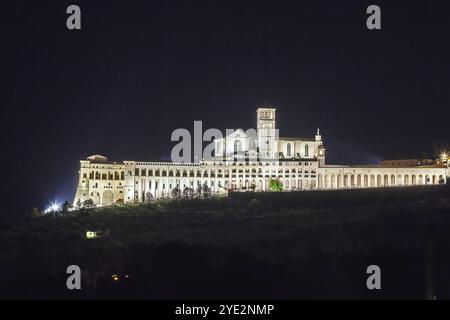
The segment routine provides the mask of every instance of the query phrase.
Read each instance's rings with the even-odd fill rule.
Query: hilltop
[[[435,296],[450,298],[450,279],[446,272],[450,266],[450,260],[447,256],[450,224],[450,187],[444,186],[311,192],[235,193],[229,197],[200,200],[159,201],[148,204],[97,208],[70,212],[67,216],[48,215],[0,232],[0,295],[4,297],[41,298],[262,298],[408,298],[426,298],[426,278],[433,277]],[[383,291],[369,293],[365,287],[365,268],[371,264],[379,264],[383,272]],[[65,288],[66,266],[78,264],[83,272],[83,291],[71,292]],[[86,239],[86,231],[98,231],[98,238]]]

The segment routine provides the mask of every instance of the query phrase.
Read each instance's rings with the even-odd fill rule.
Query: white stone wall
[[[256,191],[268,191],[270,179],[276,179],[282,182],[284,190],[312,190],[429,185],[445,182],[449,169],[436,167],[391,168],[352,166],[325,166],[325,151],[319,129],[313,139],[283,138],[276,140],[275,133],[275,108],[258,108],[257,113],[257,144],[261,154],[268,154],[271,159],[277,159],[278,151],[283,152],[285,159],[275,160],[268,160],[262,155],[260,160],[246,162],[243,156],[237,161],[233,161],[234,156],[225,161],[221,159],[225,150],[228,155],[234,154],[234,142],[238,139],[241,143],[241,151],[247,151],[256,148],[256,142],[240,129],[225,138],[215,140],[217,160],[210,160],[199,163],[144,162],[128,161],[121,163],[107,163],[107,158],[96,155],[80,162],[79,181],[74,202],[92,199],[95,204],[106,205],[117,202],[134,203],[143,202],[149,193],[154,198],[170,197],[173,189],[177,186],[182,190],[188,187],[196,189],[206,183],[214,194],[225,194],[228,189],[247,190],[254,186]],[[291,144],[291,157],[287,155],[287,144]]]
[[[439,184],[443,180],[445,184],[448,173],[447,168],[430,167],[387,168],[376,167],[326,166],[319,169],[318,182],[318,189],[336,189],[359,188],[384,187],[404,186],[425,185],[434,185]]]
[[[125,177],[125,168],[123,164],[107,163],[92,163],[88,160],[80,160],[79,181],[73,204],[75,207],[79,199],[82,202],[88,199],[92,199],[96,205],[108,205],[124,199],[123,193]]]
[[[96,204],[105,205],[118,202],[133,203],[144,202],[147,193],[151,193],[152,197],[157,199],[171,197],[171,191],[177,186],[182,190],[187,187],[196,188],[206,183],[211,189],[214,194],[225,194],[227,189],[248,190],[253,184],[256,191],[269,191],[269,180],[276,179],[283,183],[283,190],[313,190],[388,187],[423,185],[437,185],[448,176],[448,169],[435,167],[392,168],[370,167],[335,166],[320,166],[317,160],[303,160],[301,161],[264,161],[260,162],[230,161],[208,161],[197,164],[187,164],[164,162],[144,162],[126,161],[122,164],[100,164],[87,161],[80,161],[80,178],[74,202],[79,200],[93,199]]]

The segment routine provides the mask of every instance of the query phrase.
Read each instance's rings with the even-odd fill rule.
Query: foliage
[[[176,199],[180,199],[181,197],[181,191],[179,187],[177,185],[176,187],[172,189],[171,194],[172,198]]]
[[[203,197],[206,199],[210,198],[212,195],[212,191],[210,187],[206,184],[206,181],[203,186]]]
[[[149,204],[151,202],[154,200],[153,196],[151,192],[147,192],[145,195],[145,203]]]
[[[269,183],[269,188],[273,191],[281,191],[283,189],[283,185],[280,180],[275,179],[271,179]]]
[[[73,298],[73,293],[61,289],[61,272],[70,263],[80,263],[86,282],[80,298],[181,298],[186,296],[202,298],[219,298],[225,295],[240,298],[374,298],[360,287],[365,285],[363,266],[373,260],[389,269],[396,280],[389,289],[378,292],[380,298],[423,298],[424,291],[421,280],[410,281],[423,272],[425,244],[432,240],[436,267],[445,271],[449,269],[448,251],[450,219],[449,186],[313,192],[244,193],[237,192],[226,198],[171,201],[155,200],[151,205],[131,204],[75,211],[70,216],[46,215],[0,231],[0,259],[3,267],[0,279],[0,297],[35,298]],[[436,290],[441,298],[450,298],[449,280],[444,271],[434,275]],[[104,236],[93,241],[85,239],[86,230],[102,231]],[[122,276],[120,282],[111,282],[111,274],[131,275],[128,280]],[[317,286],[318,281],[328,281],[331,287]]]
[[[189,199],[190,200],[194,198],[194,190],[192,188],[188,187],[183,190],[183,196],[185,199]]]
[[[88,199],[84,201],[83,200],[83,204],[82,207],[85,208],[90,208],[95,207],[95,204],[93,200],[92,199]]]
[[[202,186],[200,185],[199,185],[196,190],[195,193],[195,197],[199,199],[202,198],[203,190]]]
[[[61,208],[61,212],[62,214],[66,214],[69,210],[70,208],[71,210],[72,206],[70,202],[66,200],[62,205]]]

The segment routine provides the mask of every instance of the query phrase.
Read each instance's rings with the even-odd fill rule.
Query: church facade
[[[127,161],[111,162],[106,157],[95,155],[80,161],[79,180],[73,205],[91,199],[95,205],[108,205],[116,203],[140,203],[149,199],[168,198],[172,196],[172,189],[177,188],[182,192],[187,188],[195,190],[206,185],[212,194],[226,194],[230,191],[270,191],[273,180],[281,183],[283,191],[344,189],[359,188],[393,187],[423,185],[434,185],[446,183],[449,173],[449,160],[404,165],[400,162],[395,165],[382,166],[378,165],[354,166],[325,164],[326,150],[319,129],[312,138],[279,137],[276,127],[276,108],[263,108],[257,109],[257,128],[250,133],[239,129],[224,137],[214,140],[214,156],[196,163],[152,162]]]

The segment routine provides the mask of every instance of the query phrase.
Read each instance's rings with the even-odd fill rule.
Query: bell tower
[[[259,154],[259,159],[272,159],[276,158],[277,152],[276,130],[275,125],[275,117],[276,109],[268,107],[262,107],[257,109],[257,143]]]

